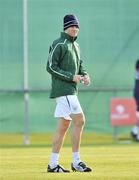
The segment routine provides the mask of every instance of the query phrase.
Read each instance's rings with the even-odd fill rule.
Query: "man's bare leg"
[[[59,154],[61,148],[63,144],[66,133],[70,125],[71,121],[69,120],[65,120],[64,118],[60,118],[58,122],[58,124],[56,132],[54,136],[53,141],[52,152],[50,161],[49,165],[52,167],[56,166],[58,164]]]
[[[72,145],[73,157],[73,161],[71,165],[71,169],[74,171],[85,172],[89,172],[93,170],[85,164],[85,163],[80,160],[80,151],[79,153],[80,148],[81,138],[83,129],[85,122],[85,118],[83,113],[79,113],[81,114],[74,114],[74,115],[72,114],[71,116],[73,120],[73,125],[74,123],[73,127],[72,136]]]
[[[79,152],[80,145],[81,141],[81,137],[83,129],[85,122],[84,114],[82,113],[78,114],[71,115],[73,121],[73,125],[72,136],[71,135],[72,141],[72,151],[75,152]]]

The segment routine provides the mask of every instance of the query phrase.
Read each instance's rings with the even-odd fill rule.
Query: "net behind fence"
[[[29,0],[27,4],[28,6],[28,61],[29,65],[28,69],[29,73],[29,90],[33,90],[29,93],[29,132],[49,132],[53,130],[56,123],[53,117],[53,113],[55,105],[55,101],[49,99],[49,91],[44,92],[40,90],[46,89],[49,90],[51,85],[50,80],[50,76],[45,70],[49,47],[53,40],[59,37],[60,33],[63,29],[63,16],[68,13],[74,13],[78,16],[80,23],[80,31],[78,39],[81,49],[81,55],[85,65],[92,79],[92,83],[91,86],[85,89],[103,88],[107,89],[112,88],[120,88],[131,89],[128,91],[119,91],[116,95],[120,97],[131,97],[134,80],[134,64],[138,56],[139,29],[138,0],[126,1],[128,0],[91,0],[66,1],[62,0],[58,1],[54,0]],[[23,71],[23,0],[0,0],[0,81],[0,132],[5,133],[24,132],[24,110]],[[79,96],[82,105],[85,112],[87,121],[85,130],[90,132],[109,133],[113,132],[109,122],[109,108],[110,98],[115,96],[114,92],[95,91],[89,92],[80,92]],[[81,84],[78,89],[84,88]],[[32,91],[39,89],[39,91],[33,92]],[[11,90],[17,90],[16,92]]]

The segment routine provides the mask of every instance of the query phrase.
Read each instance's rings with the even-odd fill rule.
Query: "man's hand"
[[[74,75],[73,80],[74,82],[79,83],[83,80],[83,77],[80,75]]]
[[[73,80],[74,82],[78,83],[82,82],[83,84],[87,86],[90,85],[90,79],[89,75],[81,76],[83,75],[74,75]]]
[[[86,76],[83,76],[82,80],[85,86],[86,84],[86,86],[90,85],[90,79],[89,75],[84,75]]]

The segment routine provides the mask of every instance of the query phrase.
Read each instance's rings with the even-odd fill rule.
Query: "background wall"
[[[46,89],[50,90],[50,76],[45,70],[49,47],[53,40],[59,37],[60,33],[63,29],[63,18],[65,14],[76,14],[80,22],[80,31],[78,41],[80,45],[82,58],[87,69],[92,79],[92,83],[90,87],[84,87],[80,84],[79,89],[100,89],[100,91],[79,92],[79,97],[84,110],[86,114],[87,123],[86,124],[85,131],[89,132],[106,133],[112,133],[112,129],[109,122],[109,110],[110,98],[114,96],[114,92],[103,92],[101,89],[116,88],[132,89],[134,84],[134,66],[135,62],[138,57],[139,27],[139,15],[138,10],[139,4],[139,0],[72,0],[68,1],[62,0],[28,0],[28,30],[29,74],[29,90]],[[18,132],[22,133],[24,130],[24,104],[23,93],[19,92],[7,92],[2,90],[23,90],[23,0],[0,0],[0,81],[0,132],[5,133],[14,133]],[[54,128],[56,120],[53,117],[53,113],[55,105],[55,101],[49,99],[49,92],[29,92],[29,128],[30,132],[51,132]],[[119,92],[117,94],[118,97],[132,97],[132,91]],[[128,129],[122,129],[121,132],[128,132]]]

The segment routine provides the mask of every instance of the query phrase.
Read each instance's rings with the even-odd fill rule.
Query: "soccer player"
[[[70,171],[61,166],[58,161],[59,157],[60,150],[64,141],[64,138],[68,129],[72,121],[73,124],[72,137],[72,152],[73,159],[71,164],[71,168],[73,171],[88,172],[93,170],[85,164],[85,163],[81,161],[80,156],[79,148],[80,148],[81,137],[83,129],[85,122],[85,117],[79,101],[77,95],[77,84],[82,81],[86,86],[90,83],[90,79],[88,74],[83,67],[82,62],[80,58],[80,51],[78,43],[76,41],[79,30],[79,21],[75,15],[66,15],[63,20],[63,30],[65,31],[61,32],[61,36],[57,40],[53,41],[52,46],[50,47],[48,60],[47,65],[47,71],[51,74],[52,82],[52,87],[50,97],[56,99],[55,117],[59,118],[53,141],[52,151],[49,164],[46,172],[63,172],[65,173]]]
[[[135,77],[135,83],[134,92],[134,96],[136,103],[137,109],[136,113],[137,121],[136,125],[134,126],[131,132],[131,134],[132,138],[136,141],[139,142],[139,58],[136,62],[135,68],[136,72]]]

